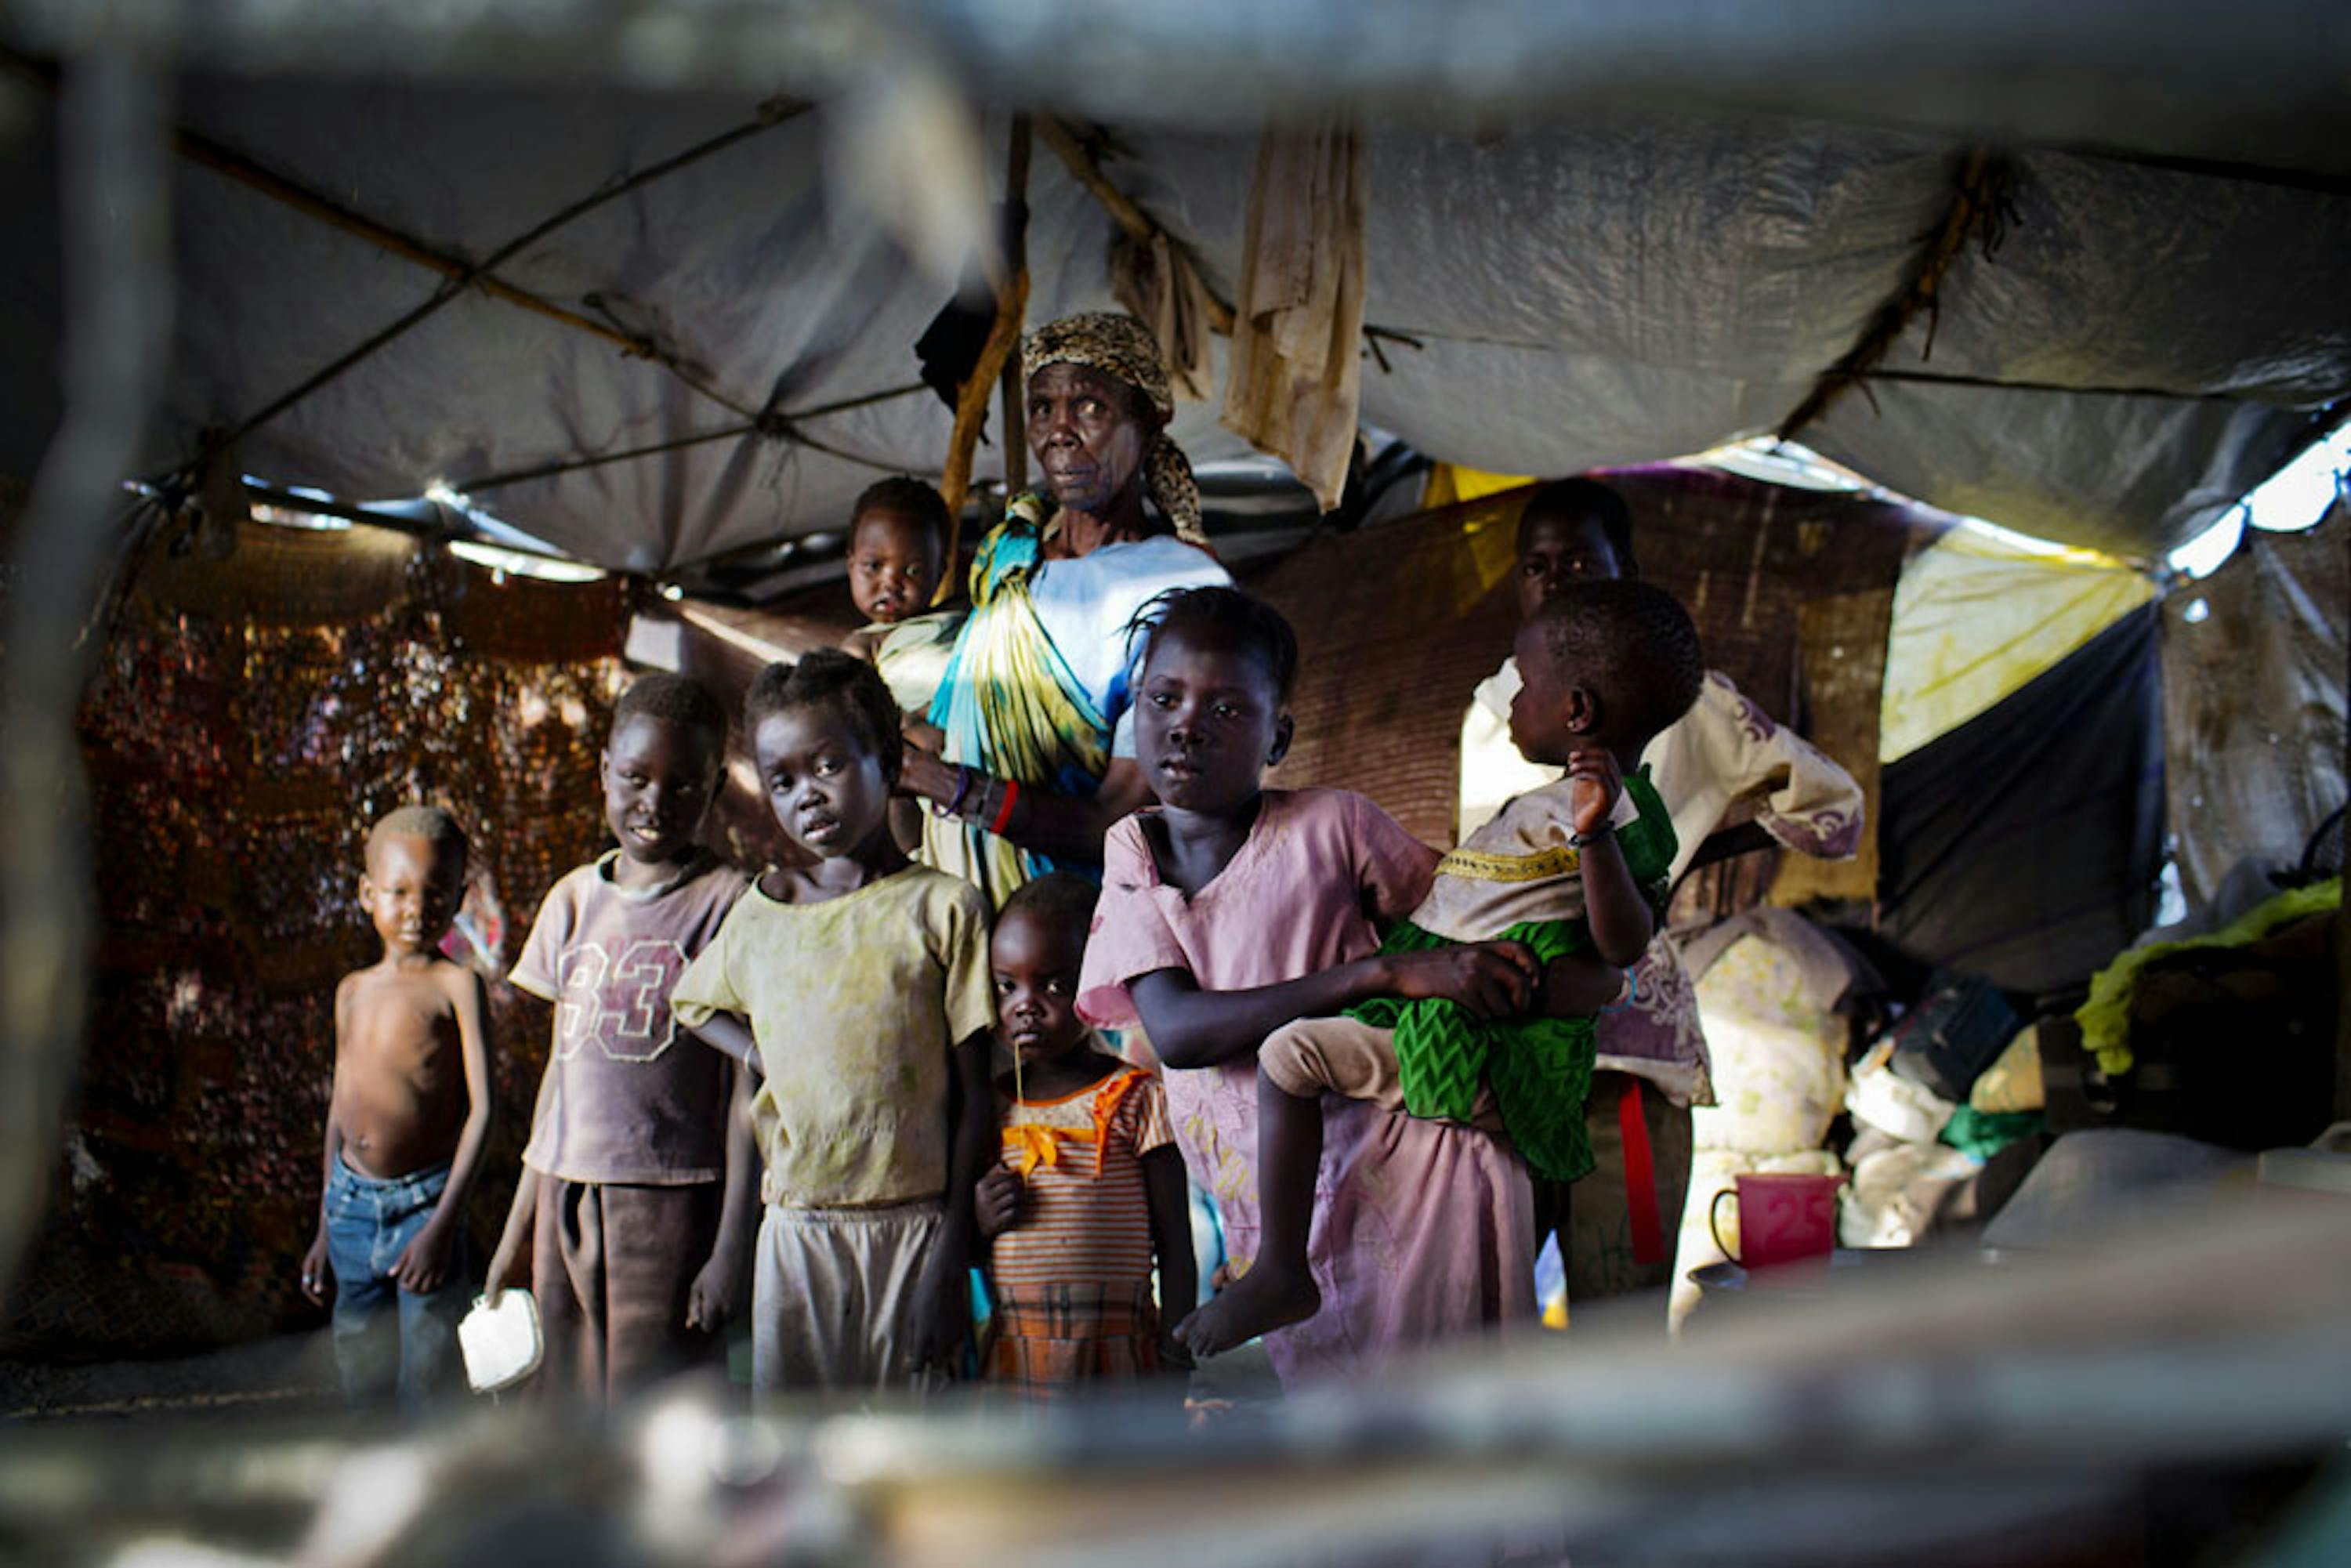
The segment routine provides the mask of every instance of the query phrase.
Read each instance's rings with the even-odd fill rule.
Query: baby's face
[[[1084,1040],[1088,1030],[1074,1008],[1083,949],[1082,932],[1065,923],[1049,921],[1017,912],[999,920],[990,940],[990,957],[999,1024],[999,1036],[1026,1066],[1057,1059]]]
[[[854,853],[886,829],[891,788],[880,761],[841,716],[822,707],[799,707],[765,715],[753,730],[753,748],[761,785],[780,826],[794,841],[819,858],[832,859]]]
[[[430,951],[447,934],[463,898],[463,854],[452,848],[436,854],[433,842],[420,835],[388,833],[376,841],[359,886],[361,904],[388,954],[395,957]]]
[[[856,608],[872,622],[891,624],[920,612],[929,604],[941,571],[940,549],[931,531],[906,513],[874,507],[860,514],[853,528],[848,560],[850,587]]]
[[[1561,668],[1541,627],[1531,625],[1522,629],[1514,650],[1522,685],[1510,707],[1510,728],[1513,744],[1530,762],[1564,767],[1568,757],[1581,743],[1586,726],[1579,721],[1577,672]]]

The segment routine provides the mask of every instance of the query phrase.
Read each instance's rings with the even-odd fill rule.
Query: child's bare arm
[[[535,1228],[535,1212],[539,1182],[538,1173],[526,1163],[520,1166],[517,1186],[500,1238],[483,1281],[483,1296],[494,1306],[527,1249],[530,1248]],[[551,1048],[535,1101],[530,1134],[534,1135],[549,1113],[558,1062]]]
[[[699,1024],[688,1026],[690,1031],[707,1045],[723,1052],[755,1075],[764,1075],[764,1070],[752,1031],[745,1021],[736,1014],[716,1011]]]
[[[1604,961],[1623,969],[1636,962],[1656,934],[1651,909],[1635,882],[1614,833],[1605,834],[1586,844],[1582,852],[1582,868],[1586,904],[1586,917],[1594,950]]]
[[[329,1100],[323,1134],[322,1174],[318,1222],[313,1240],[301,1263],[300,1283],[304,1295],[316,1305],[325,1305],[333,1288],[327,1240],[326,1198],[340,1155],[342,1138],[337,1117],[335,1080],[330,1072]],[[334,1005],[335,1048],[333,1074],[340,1071],[353,978],[348,975],[338,986]]]
[[[1140,1158],[1157,1265],[1161,1316],[1160,1346],[1163,1360],[1183,1368],[1191,1365],[1190,1353],[1171,1336],[1174,1326],[1193,1310],[1197,1299],[1196,1257],[1194,1251],[1186,1171],[1181,1155],[1173,1145],[1164,1145],[1144,1153]]]
[[[1000,816],[1004,824],[999,835],[1018,846],[1050,855],[1093,861],[1101,856],[1103,836],[1115,822],[1152,799],[1152,789],[1139,765],[1130,758],[1113,758],[1096,792],[1089,795],[1061,795],[1023,785],[1008,795],[1007,780],[969,769],[967,778],[930,750],[911,744],[905,748],[897,791],[956,811],[965,822],[991,827]]]
[[[939,1239],[925,1262],[921,1290],[927,1309],[917,1363],[953,1373],[956,1371],[968,1326],[968,1271],[972,1251],[976,1190],[997,1145],[988,1075],[991,1060],[989,1034],[982,1030],[951,1049],[947,1189]]]
[[[1652,913],[1633,878],[1609,819],[1623,788],[1620,765],[1607,751],[1592,747],[1571,753],[1566,773],[1574,782],[1573,825],[1581,843],[1580,868],[1584,893],[1586,920],[1593,948],[1604,961],[1622,968],[1635,964],[1656,934]]]
[[[540,1181],[539,1173],[526,1164],[520,1166],[516,1189],[501,1235],[484,1278],[482,1294],[488,1304],[495,1306],[517,1269],[517,1262],[532,1246],[535,1235],[535,1214]]]
[[[1625,992],[1625,967],[1608,963],[1588,949],[1553,958],[1546,967],[1543,983],[1534,1011],[1541,1016],[1557,1019],[1592,1017],[1617,1001]]]
[[[401,1289],[422,1294],[437,1288],[447,1276],[448,1260],[494,1120],[481,979],[471,971],[451,964],[443,977],[446,993],[456,1017],[469,1103],[447,1182],[432,1218],[403,1250],[392,1271]]]
[[[334,1286],[329,1254],[324,1196],[340,1151],[341,1140],[333,1107],[330,1100],[324,1134],[324,1168],[319,1219],[313,1239],[301,1262],[300,1285],[304,1295],[316,1305],[326,1305]]]
[[[1416,953],[1376,955],[1277,985],[1233,990],[1202,990],[1189,972],[1168,968],[1135,977],[1128,988],[1153,1048],[1168,1067],[1192,1068],[1249,1059],[1271,1032],[1300,1018],[1329,1016],[1372,997],[1449,998],[1481,1018],[1503,1018],[1525,1010],[1541,970],[1531,951],[1516,943],[1468,944]]]
[[[738,1297],[745,1262],[748,1256],[757,1203],[759,1155],[755,1144],[750,1113],[752,1071],[747,1067],[738,1061],[732,1071],[726,1145],[725,1183],[717,1236],[711,1255],[695,1277],[689,1293],[686,1326],[713,1333],[725,1324]]]

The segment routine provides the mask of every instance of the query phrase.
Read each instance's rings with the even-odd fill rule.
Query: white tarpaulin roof
[[[1382,341],[1388,371],[1365,367],[1362,415],[1437,458],[1491,470],[1547,474],[1684,454],[1779,425],[1903,284],[1943,219],[1965,141],[1955,131],[1617,105],[1481,134],[1381,122],[1369,133],[1368,322],[1420,344]],[[769,539],[838,528],[853,494],[883,471],[937,472],[950,414],[928,390],[804,422],[831,452],[753,434],[492,489],[477,480],[734,427],[769,402],[787,415],[915,382],[914,340],[946,298],[867,217],[828,197],[825,113],[810,111],[745,139],[551,232],[496,268],[499,280],[671,350],[716,400],[668,369],[506,300],[470,291],[243,439],[244,471],[355,499],[414,496],[437,480],[582,559],[649,572]],[[2082,152],[2018,152],[1997,250],[1972,239],[1942,282],[1937,318],[1913,321],[1875,378],[1802,433],[1804,442],[1901,492],[2049,538],[2146,559],[2179,543],[2313,437],[2324,406],[2351,391],[2351,199],[2338,172],[2200,166]],[[201,136],[436,251],[478,260],[568,204],[758,115],[754,94],[284,77],[189,79],[176,118]],[[156,471],[187,458],[207,427],[233,426],[430,297],[444,279],[194,162],[176,172],[177,350],[148,452]],[[0,192],[14,234],[0,265],[0,472],[29,476],[57,413],[55,131],[44,97],[25,88],[0,123]],[[1256,136],[1135,123],[1106,172],[1194,252],[1222,298],[1237,279]],[[1108,304],[1109,216],[1041,147],[1030,180],[1031,319]],[[1200,405],[1180,411],[1176,433],[1200,463],[1246,452]],[[991,169],[1003,162],[1000,117],[984,137]]]

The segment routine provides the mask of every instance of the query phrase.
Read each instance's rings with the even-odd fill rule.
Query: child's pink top
[[[1468,1127],[1385,1113],[1364,1103],[1325,1098],[1324,1141],[1310,1256],[1324,1305],[1313,1320],[1269,1337],[1267,1345],[1284,1381],[1346,1368],[1409,1346],[1533,1312],[1531,1196],[1523,1166],[1503,1143]],[[1437,857],[1369,800],[1347,790],[1267,790],[1249,838],[1217,878],[1191,897],[1162,883],[1137,813],[1114,825],[1105,841],[1103,887],[1081,973],[1079,1011],[1102,1027],[1137,1027],[1127,982],[1159,969],[1184,969],[1205,989],[1242,989],[1289,981],[1374,952],[1381,926],[1406,916],[1427,893]],[[1193,1175],[1216,1197],[1234,1259],[1251,1260],[1258,1247],[1256,1066],[1249,1059],[1213,1068],[1167,1071],[1167,1096],[1178,1142]]]

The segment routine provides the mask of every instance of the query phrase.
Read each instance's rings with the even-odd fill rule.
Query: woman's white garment
[[[1677,881],[1698,849],[1735,804],[1752,803],[1758,824],[1786,847],[1823,859],[1843,859],[1855,852],[1864,819],[1861,787],[1839,766],[1802,738],[1771,720],[1723,674],[1710,670],[1687,715],[1652,739],[1641,757],[1672,819],[1678,844],[1671,875]],[[1509,737],[1509,711],[1521,683],[1512,658],[1478,687],[1463,724],[1458,834],[1464,839],[1516,796],[1556,780],[1561,770],[1527,762]]]
[[[1853,779],[1811,746],[1771,722],[1719,674],[1710,672],[1690,713],[1651,741],[1642,757],[1672,821],[1678,843],[1672,873],[1677,879],[1734,802],[1753,801],[1758,822],[1781,842],[1803,852],[1837,859],[1855,852],[1862,824],[1862,795]],[[1661,934],[1635,967],[1639,990],[1632,1007],[1597,1020],[1597,1070],[1622,1072],[1650,1081],[1677,1105],[1710,1104],[1716,1097],[1697,996],[1670,941]],[[1508,662],[1479,687],[1463,725],[1459,831],[1464,838],[1493,817],[1507,801],[1554,781],[1559,771],[1526,762],[1509,738],[1508,714],[1520,684],[1514,662]]]

